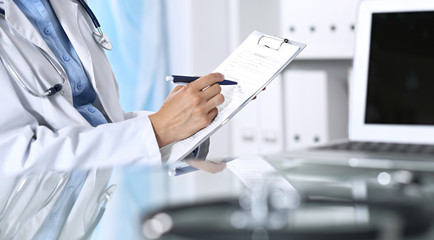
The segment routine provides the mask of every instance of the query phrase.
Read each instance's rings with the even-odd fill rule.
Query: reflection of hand
[[[206,172],[214,174],[223,171],[226,167],[226,163],[224,162],[218,162],[199,160],[184,160],[186,163],[193,167],[201,170]]]
[[[224,98],[221,93],[221,87],[216,83],[224,80],[224,75],[217,73],[213,73],[205,76],[185,86],[178,86],[174,88],[159,111],[149,116],[153,126],[159,146],[162,147],[173,142],[189,137],[201,129],[209,125],[217,115],[218,111],[216,107],[224,102]]]

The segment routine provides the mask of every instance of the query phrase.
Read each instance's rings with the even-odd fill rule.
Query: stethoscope
[[[30,94],[36,97],[45,97],[52,96],[61,91],[68,80],[68,76],[62,68],[47,52],[34,44],[33,44],[42,54],[56,71],[62,79],[62,82],[54,85],[46,90],[42,93],[38,92],[27,86],[27,85],[22,79],[14,68],[9,62],[3,53],[0,50],[0,59],[3,64],[6,68],[9,73],[19,84],[22,87]],[[101,25],[92,11],[84,0],[78,0],[89,16],[92,20],[93,24],[97,31],[93,31],[93,37],[97,44],[103,48],[107,50],[111,51],[113,47],[107,35],[103,33],[101,29]],[[5,13],[4,9],[0,9],[0,16],[4,17]]]
[[[110,51],[114,48],[113,47],[107,35],[105,35],[101,29],[101,26],[99,22],[93,12],[84,0],[78,0],[83,7],[84,8],[91,19],[93,23],[95,28],[97,29],[97,32],[93,32],[93,37],[96,42],[103,48],[109,51]]]

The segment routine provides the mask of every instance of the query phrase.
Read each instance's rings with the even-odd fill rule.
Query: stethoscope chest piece
[[[93,37],[96,42],[103,48],[110,51],[114,48],[113,47],[107,35],[101,31],[99,32],[93,32]]]
[[[84,0],[78,0],[83,7],[84,8],[91,19],[97,31],[93,31],[93,36],[94,40],[98,43],[98,45],[107,50],[111,51],[113,47],[107,35],[104,34],[101,29],[101,25],[92,11]]]

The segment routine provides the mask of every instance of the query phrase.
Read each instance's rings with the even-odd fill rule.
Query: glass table
[[[177,177],[170,177],[167,169],[142,166],[127,166],[110,169],[81,170],[82,175],[63,171],[27,172],[19,176],[0,176],[0,239],[30,239],[34,236],[54,236],[58,239],[255,239],[434,239],[434,230],[432,222],[434,214],[434,175],[432,171],[357,167],[346,164],[332,164],[318,160],[294,158],[283,155],[261,157],[257,156],[238,158],[227,164],[228,168],[217,174],[196,172]]]

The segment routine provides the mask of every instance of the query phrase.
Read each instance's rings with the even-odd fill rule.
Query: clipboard
[[[183,159],[190,153],[234,116],[267,86],[306,46],[306,44],[264,34],[260,32],[254,31],[222,63],[213,71],[223,73],[225,77],[239,83],[234,86],[224,86],[221,93],[225,96],[225,101],[222,105],[218,106],[219,113],[211,124],[190,137],[166,146],[160,149],[162,156],[162,161],[170,166]]]

